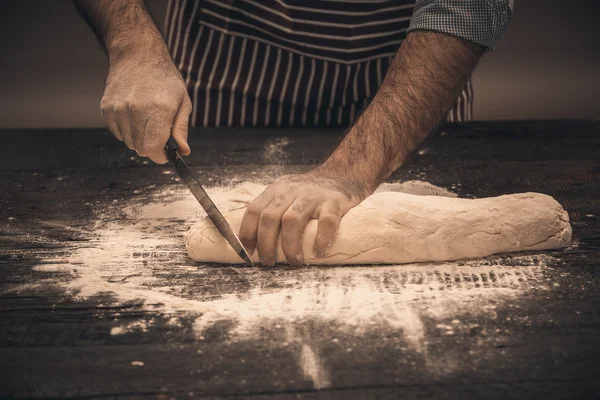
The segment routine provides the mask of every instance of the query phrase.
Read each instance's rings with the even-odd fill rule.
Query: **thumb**
[[[171,132],[171,134],[176,141],[179,147],[179,153],[182,155],[190,155],[191,150],[187,142],[189,125],[189,118],[192,111],[192,104],[189,97],[186,93],[182,101],[176,114]]]

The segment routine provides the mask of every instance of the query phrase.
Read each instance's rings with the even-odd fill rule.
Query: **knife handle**
[[[168,160],[173,163],[175,163],[177,156],[178,145],[174,138],[170,136],[165,147],[166,152]]]

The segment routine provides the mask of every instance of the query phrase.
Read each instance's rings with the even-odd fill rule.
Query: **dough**
[[[545,250],[565,247],[569,244],[572,232],[567,213],[556,200],[547,195],[536,193],[513,194],[490,198],[466,199],[432,196],[421,196],[395,192],[376,193],[348,212],[342,219],[331,250],[326,258],[316,259],[312,251],[318,222],[312,219],[306,227],[303,242],[303,250],[306,264],[321,265],[362,264],[392,264],[477,258],[499,253],[532,250]],[[195,261],[237,264],[242,262],[207,217],[194,224],[186,235],[186,246],[190,257]],[[234,231],[238,232],[244,212],[243,208],[224,213]],[[278,248],[278,263],[286,263],[280,242]],[[259,261],[256,251],[252,256],[253,261]]]

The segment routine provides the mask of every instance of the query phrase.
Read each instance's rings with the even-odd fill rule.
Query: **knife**
[[[233,231],[231,227],[195,177],[178,152],[178,146],[174,138],[171,136],[168,141],[165,148],[168,160],[175,164],[175,169],[181,179],[187,186],[206,212],[208,216],[225,239],[234,250],[245,262],[249,267],[254,265],[247,252],[237,236]]]

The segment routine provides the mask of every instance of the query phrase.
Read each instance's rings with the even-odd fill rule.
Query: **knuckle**
[[[285,203],[287,202],[287,194],[277,193],[273,199],[271,205],[272,207],[277,208],[281,206]]]
[[[130,100],[126,102],[126,108],[128,112],[133,114],[141,112],[143,110],[143,106],[136,101],[134,100]]]
[[[111,103],[112,109],[115,113],[120,113],[127,110],[127,103],[123,101],[114,101]]]
[[[186,91],[185,96],[185,98],[183,104],[184,110],[187,115],[190,115],[193,109],[192,103]]]
[[[293,211],[287,211],[283,216],[281,221],[283,226],[290,228],[292,228],[296,227],[300,225],[302,221],[302,216],[300,213]]]
[[[151,137],[157,137],[166,132],[170,132],[170,126],[167,120],[163,115],[149,114],[145,121],[144,120],[143,132],[147,135]]]
[[[294,202],[291,207],[290,210],[296,213],[300,214],[304,213],[311,203],[312,202],[310,198],[305,197],[301,197]]]
[[[162,114],[170,114],[176,112],[176,108],[172,102],[160,101],[155,104],[153,108],[158,112]]]
[[[175,125],[173,129],[173,134],[174,136],[178,136],[187,137],[189,128],[188,129],[188,124],[181,123],[176,125]]]
[[[251,216],[256,217],[260,215],[261,215],[263,209],[260,207],[254,204],[249,204],[246,208],[245,214]]]
[[[347,203],[347,201],[344,195],[338,192],[334,192],[329,195],[326,200],[323,204],[323,209],[328,212],[333,213],[339,213],[343,205]]]
[[[329,226],[336,225],[337,225],[339,218],[336,214],[333,214],[328,213],[320,215],[319,220],[320,225],[321,223]]]
[[[107,103],[101,103],[100,108],[102,118],[105,120],[113,113],[113,108],[111,104]]]
[[[276,179],[273,183],[286,184],[295,182],[298,175],[296,174],[287,174],[289,175],[284,175]]]
[[[112,106],[109,100],[103,99],[102,100],[100,103],[100,109],[104,112],[106,112],[112,110]]]
[[[260,220],[259,220],[261,225],[271,225],[276,223],[278,219],[278,215],[272,211],[268,210],[266,210],[262,212],[260,216]]]

